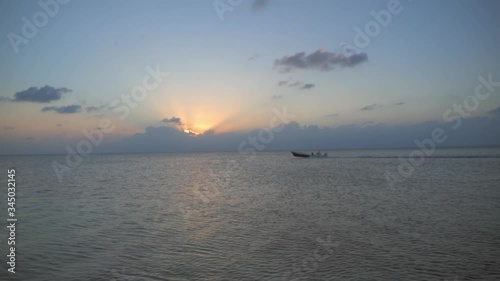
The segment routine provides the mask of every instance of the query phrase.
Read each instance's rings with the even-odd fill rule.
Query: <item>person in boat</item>
[[[321,153],[318,149],[317,156],[321,156]]]

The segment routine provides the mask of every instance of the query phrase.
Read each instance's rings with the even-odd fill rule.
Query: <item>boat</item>
[[[323,153],[318,152],[316,153],[310,152],[312,153],[305,153],[301,152],[291,151],[292,155],[296,157],[303,158],[324,158],[328,157],[328,154],[326,152],[322,154]]]

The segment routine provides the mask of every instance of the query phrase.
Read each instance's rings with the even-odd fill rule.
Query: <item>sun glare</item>
[[[184,132],[187,134],[195,136],[201,134],[199,133],[189,129],[185,129]]]

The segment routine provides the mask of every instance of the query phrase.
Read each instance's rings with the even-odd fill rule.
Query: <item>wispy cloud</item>
[[[4,130],[15,130],[15,127],[10,126],[6,126],[5,125]]]
[[[24,91],[16,92],[14,96],[10,101],[17,102],[26,102],[47,103],[51,103],[49,102],[60,100],[63,95],[67,93],[72,92],[72,90],[65,88],[56,88],[47,85],[42,87],[31,87]]]
[[[306,90],[311,89],[315,87],[315,84],[309,83],[307,83],[300,87],[300,89]]]
[[[301,81],[292,82],[290,81],[283,80],[278,82],[278,86],[285,86],[292,87],[304,90],[308,90],[314,88],[316,84],[312,83],[305,83]]]
[[[171,123],[177,125],[183,125],[180,118],[173,116],[175,117],[167,118],[164,119],[160,121],[162,122],[165,123]]]
[[[295,69],[309,69],[323,71],[328,71],[333,69],[336,67],[353,67],[363,62],[367,61],[368,57],[366,53],[352,53],[346,54],[330,52],[322,49],[320,49],[312,53],[308,54],[304,52],[300,52],[290,56],[286,56],[275,60],[274,65],[277,68],[283,73],[288,73]]]
[[[368,105],[360,109],[362,111],[374,110],[375,109],[381,107],[381,105],[379,104],[370,104],[372,105]]]
[[[107,105],[102,105],[100,106],[88,106],[87,105],[86,110],[88,113],[102,110],[103,109],[107,108]]]
[[[329,118],[333,117],[337,117],[340,115],[338,114],[328,114],[330,115],[325,115],[325,117],[331,117]]]
[[[272,98],[274,100],[283,99],[283,96],[281,95],[273,95]]]
[[[399,106],[406,104],[403,102],[399,102],[394,105]]]
[[[260,55],[258,54],[256,54],[248,58],[248,61],[251,61],[256,59],[260,57]]]
[[[70,105],[66,106],[49,106],[45,107],[40,111],[44,112],[53,111],[59,114],[70,114],[77,113],[81,111],[81,106],[79,105]]]

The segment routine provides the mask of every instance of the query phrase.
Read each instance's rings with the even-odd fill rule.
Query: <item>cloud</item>
[[[265,150],[301,150],[310,151],[320,149],[386,148],[391,147],[408,147],[418,149],[415,145],[415,139],[422,140],[430,137],[435,128],[443,128],[448,138],[442,145],[447,147],[456,146],[500,145],[500,130],[498,130],[498,118],[490,118],[488,115],[470,118],[463,118],[461,127],[456,130],[452,129],[454,122],[443,124],[442,120],[429,121],[416,124],[394,126],[390,125],[365,123],[340,126],[334,128],[313,126],[302,126],[297,123],[292,122],[282,126],[282,130],[274,134],[273,141],[265,144]],[[216,134],[212,132],[196,136],[191,136],[177,128],[168,126],[148,127],[142,133],[131,135],[120,140],[102,144],[94,149],[96,153],[118,153],[203,151],[237,151],[242,142],[246,142],[246,146],[241,148],[252,151],[256,148],[246,140],[251,136],[257,138],[262,129],[256,129],[251,131]],[[14,141],[6,142],[0,139],[0,154],[54,153],[67,153],[63,148],[71,141],[67,139],[54,138],[49,140],[37,139],[35,143]],[[249,151],[247,155],[252,155]]]
[[[328,115],[324,116],[326,117],[337,117],[340,115],[338,114],[330,114]]]
[[[26,137],[25,140],[30,140],[28,141],[34,140],[34,137],[28,136],[30,137]]]
[[[290,81],[283,80],[278,82],[278,86],[283,86],[294,87],[299,89],[306,90],[311,89],[315,87],[315,84],[311,83],[305,83],[301,81],[292,82]]]
[[[10,126],[6,126],[5,125],[4,130],[15,130],[15,127]]]
[[[248,61],[251,61],[256,59],[260,57],[260,55],[258,54],[256,54],[248,58]]]
[[[379,107],[381,107],[381,105],[379,104],[370,104],[372,105],[368,105],[360,109],[362,111],[374,110],[375,109]]]
[[[348,53],[344,54],[331,52],[321,49],[307,55],[305,52],[300,52],[290,56],[284,56],[283,58],[275,60],[274,65],[277,68],[283,73],[290,72],[295,69],[309,69],[323,71],[329,71],[337,67],[353,67],[363,62],[367,61],[368,57],[366,53]]]
[[[263,10],[264,9],[269,5],[270,1],[271,0],[254,0],[252,4],[252,9],[255,11]]]
[[[315,87],[315,84],[310,83],[306,83],[308,84],[305,84],[301,87],[299,88],[305,90],[311,89]]]
[[[97,111],[107,108],[107,105],[102,105],[100,106],[88,106],[86,107],[86,111],[90,113],[91,112]]]
[[[272,98],[274,100],[281,99],[284,97],[281,95],[273,95]]]
[[[173,116],[175,117],[170,118],[166,118],[162,120],[161,121],[161,122],[166,123],[171,123],[177,125],[183,125],[180,118]]]
[[[79,105],[70,105],[66,106],[49,106],[45,107],[40,111],[44,112],[53,111],[59,114],[68,114],[77,113],[81,111],[81,106]]]
[[[362,111],[374,110],[378,108],[385,107],[397,106],[401,106],[405,104],[404,102],[398,102],[398,103],[386,105],[382,104],[374,104],[368,105],[360,109]]]
[[[59,123],[55,126],[58,127],[62,127],[63,125]]]
[[[500,131],[496,130],[499,122],[495,119],[486,117],[462,118],[463,123],[459,130],[450,129],[452,124],[443,124],[441,120],[423,122],[418,124],[393,126],[375,123],[371,121],[360,124],[346,125],[333,128],[314,126],[302,126],[294,121],[283,126],[283,130],[275,134],[272,142],[265,145],[265,150],[309,150],[321,148],[339,149],[348,148],[376,148],[399,147],[411,147],[416,148],[414,140],[428,138],[435,128],[443,128],[449,137],[444,146],[492,145],[500,145]],[[258,136],[260,129],[244,132],[214,134],[214,133],[192,136],[173,127],[147,127],[145,132],[128,137],[120,141],[100,146],[104,152],[170,152],[193,151],[236,151],[239,145],[250,136]],[[246,148],[253,147],[248,142]]]
[[[10,101],[17,102],[30,102],[45,103],[49,103],[53,101],[61,100],[62,95],[73,91],[66,88],[55,88],[47,85],[39,88],[37,87],[31,87],[26,90],[15,93],[14,98]]]

